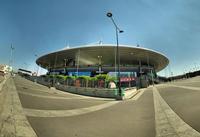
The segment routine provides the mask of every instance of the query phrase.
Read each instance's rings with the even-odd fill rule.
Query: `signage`
[[[134,81],[136,79],[133,77],[121,77],[120,80],[122,82],[127,82]]]

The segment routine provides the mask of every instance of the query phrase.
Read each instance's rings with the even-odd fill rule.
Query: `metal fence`
[[[26,76],[25,78],[34,82],[36,82],[46,86],[53,87],[56,85],[54,84],[60,84],[68,86],[82,87],[93,88],[109,88],[109,82],[111,81],[106,81],[105,79],[89,80],[79,78],[75,79],[70,78],[66,79],[64,79],[53,77],[55,78],[49,77],[42,77],[30,76]],[[132,81],[128,82],[121,82],[122,88],[124,88],[137,87],[137,83],[139,83],[136,81]],[[117,88],[117,82],[115,82]]]

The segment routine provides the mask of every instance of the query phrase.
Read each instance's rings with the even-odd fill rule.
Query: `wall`
[[[57,89],[65,91],[72,93],[74,93],[82,95],[90,96],[99,97],[112,98],[116,98],[117,94],[117,90],[115,89],[97,88],[89,88],[79,87],[69,86],[58,84],[56,84],[55,87]]]

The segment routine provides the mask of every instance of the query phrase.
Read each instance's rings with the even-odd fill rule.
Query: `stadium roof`
[[[80,65],[91,65],[98,64],[99,60],[98,56],[101,56],[101,60],[102,64],[114,64],[115,62],[116,45],[106,44],[102,44],[104,45],[88,45],[77,47],[70,48],[66,48],[62,50],[50,53],[43,56],[39,57],[36,61],[37,64],[44,68],[47,68],[64,67],[64,60],[77,60],[77,56],[79,56],[79,59]],[[156,51],[145,48],[129,46],[127,45],[121,45],[119,46],[120,56],[120,63],[123,64],[139,64],[139,60],[143,64],[149,64],[149,65],[154,67],[157,72],[163,69],[168,65],[169,61],[169,59],[164,55],[163,54]]]

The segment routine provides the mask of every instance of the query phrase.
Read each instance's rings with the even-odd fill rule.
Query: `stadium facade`
[[[40,66],[48,70],[48,74],[53,74],[74,75],[79,76],[81,75],[94,76],[98,74],[103,74],[116,75],[117,71],[118,71],[117,66],[118,64],[116,54],[116,45],[106,44],[100,45],[85,45],[78,47],[68,48],[58,51],[47,54],[40,57],[35,62]],[[120,67],[121,77],[125,79],[144,76],[150,76],[156,77],[156,73],[160,71],[166,67],[169,63],[169,59],[163,54],[156,51],[145,48],[127,45],[119,45]]]

